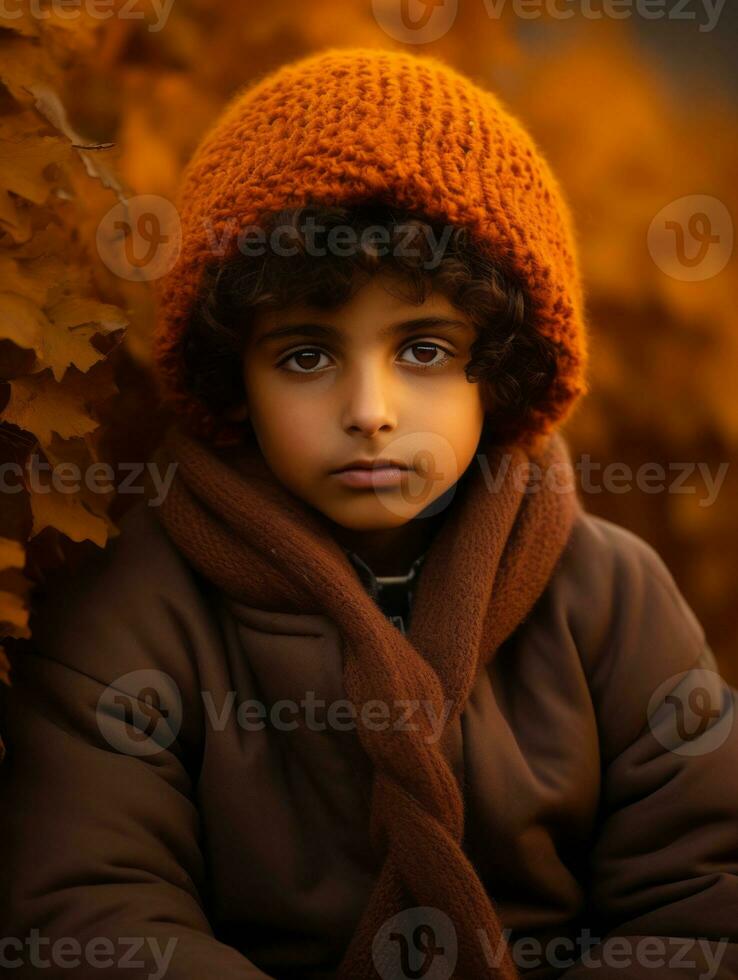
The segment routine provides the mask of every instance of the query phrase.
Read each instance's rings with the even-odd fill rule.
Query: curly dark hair
[[[250,323],[260,309],[284,309],[299,302],[321,309],[334,309],[348,301],[361,285],[379,271],[393,272],[407,302],[421,304],[433,289],[442,292],[455,307],[467,315],[478,330],[465,371],[468,380],[484,385],[486,433],[501,441],[515,441],[531,430],[531,413],[543,403],[557,374],[556,345],[535,330],[523,285],[473,244],[466,228],[430,221],[423,215],[374,201],[349,207],[313,205],[264,214],[254,228],[263,230],[259,255],[241,246],[234,256],[209,264],[201,282],[197,301],[184,333],[182,351],[187,385],[217,418],[244,400],[242,360]],[[354,248],[319,249],[305,235],[306,220],[327,233],[334,229],[350,229]],[[264,247],[274,233],[281,236],[289,233],[289,250]],[[371,236],[378,228],[383,234],[381,250]]]

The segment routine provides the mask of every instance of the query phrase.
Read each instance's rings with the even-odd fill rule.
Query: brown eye
[[[434,343],[415,343],[406,348],[405,351],[412,351],[416,360],[408,363],[415,363],[416,366],[433,368],[445,365],[454,355]],[[439,359],[435,359],[438,354],[443,356]]]
[[[317,349],[305,348],[294,352],[279,363],[279,367],[294,373],[311,373],[317,369],[319,365],[319,359],[324,353]],[[297,364],[297,370],[287,366],[290,361]]]
[[[318,352],[305,351],[294,355],[296,363],[302,368],[309,369],[316,367],[320,356]]]

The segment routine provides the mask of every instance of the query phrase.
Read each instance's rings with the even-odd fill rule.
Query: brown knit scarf
[[[237,601],[266,610],[326,614],[336,622],[343,640],[344,689],[360,719],[365,702],[376,699],[391,707],[402,700],[434,706],[436,719],[452,701],[443,738],[434,741],[426,711],[419,711],[410,724],[381,730],[357,724],[359,740],[374,766],[370,819],[371,841],[381,866],[373,891],[338,971],[337,980],[373,980],[385,976],[394,951],[373,950],[375,936],[385,922],[400,911],[421,906],[437,907],[449,916],[458,934],[458,961],[453,975],[460,980],[518,977],[493,903],[462,848],[465,799],[445,751],[477,676],[539,598],[567,541],[579,504],[567,442],[557,431],[529,452],[519,446],[480,446],[428,551],[415,589],[411,626],[406,637],[390,623],[368,593],[320,514],[289,492],[271,472],[254,442],[225,450],[209,448],[173,426],[156,454],[163,463],[179,463],[168,497],[157,511],[170,536],[192,565]],[[493,950],[504,948],[504,956],[495,967],[488,963],[478,931],[483,929]]]

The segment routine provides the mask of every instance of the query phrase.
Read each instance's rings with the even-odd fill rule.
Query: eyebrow
[[[339,341],[343,340],[343,331],[331,325],[315,322],[306,322],[302,323],[289,324],[273,328],[267,331],[256,340],[256,345],[260,346],[269,342],[283,339],[287,337],[308,337],[320,340],[328,340]],[[414,329],[421,330],[439,326],[455,330],[461,330],[469,326],[465,321],[437,315],[433,315],[398,322],[390,325],[379,331],[379,336],[384,339],[386,337],[400,335]]]

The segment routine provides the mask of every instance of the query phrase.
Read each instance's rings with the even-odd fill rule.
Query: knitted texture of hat
[[[536,330],[557,344],[557,370],[546,396],[530,414],[530,431],[543,434],[567,416],[576,399],[587,391],[583,297],[571,216],[565,198],[547,162],[524,128],[496,97],[436,57],[382,49],[330,48],[285,65],[237,93],[202,140],[182,175],[177,204],[182,230],[181,249],[175,266],[156,284],[157,318],[153,354],[160,394],[191,432],[221,445],[243,437],[237,425],[216,416],[186,385],[181,338],[198,297],[204,268],[237,254],[239,229],[257,225],[264,214],[312,204],[343,205],[378,201],[424,214],[428,219],[465,227],[476,245],[523,288]],[[216,256],[212,243],[226,244]]]

